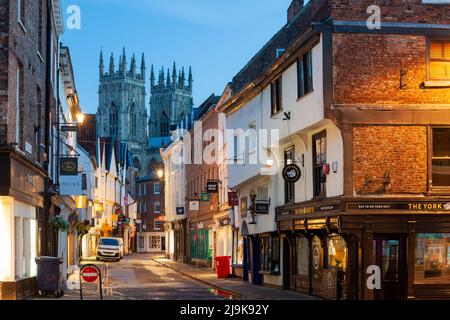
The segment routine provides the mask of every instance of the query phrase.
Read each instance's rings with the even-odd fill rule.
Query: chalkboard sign
[[[323,271],[322,284],[322,290],[321,294],[324,298],[336,300],[337,298],[337,274],[336,270],[332,269],[324,269]]]

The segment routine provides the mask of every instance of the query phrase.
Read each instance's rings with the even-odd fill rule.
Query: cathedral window
[[[112,103],[110,111],[110,121],[111,135],[117,136],[118,134],[118,111],[116,105],[113,103]]]
[[[130,132],[132,137],[136,137],[137,135],[137,118],[135,105],[133,104],[130,109]]]
[[[163,111],[163,115],[161,119],[161,136],[166,137],[164,136],[169,136],[169,121],[167,116]]]

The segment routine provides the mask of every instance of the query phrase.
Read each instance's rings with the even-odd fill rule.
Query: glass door
[[[375,290],[375,298],[381,300],[393,300],[406,299],[407,293],[407,278],[406,255],[406,238],[403,236],[396,235],[394,236],[376,236],[373,243],[374,245],[374,263],[380,267],[381,271],[381,290]]]

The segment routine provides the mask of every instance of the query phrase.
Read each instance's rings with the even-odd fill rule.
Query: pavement
[[[317,298],[289,291],[253,285],[236,278],[232,279],[218,279],[215,273],[210,270],[179,262],[171,261],[160,255],[150,254],[134,254],[125,256],[120,262],[99,262],[94,259],[86,259],[79,265],[90,263],[97,265],[102,271],[102,291],[104,300],[187,300],[191,301],[208,300],[312,300]],[[32,300],[80,300],[79,277],[79,269],[76,269],[69,277],[68,281],[64,284],[64,296],[59,298],[48,296],[43,297],[35,296]],[[82,283],[83,295],[83,300],[100,300],[99,282],[91,284]]]
[[[218,279],[216,273],[206,268],[202,268],[181,262],[169,260],[162,256],[153,257],[153,260],[190,278],[196,280],[214,288],[219,291],[229,293],[233,298],[243,300],[317,300],[319,298],[295,292],[280,289],[254,285],[243,281],[239,278]]]

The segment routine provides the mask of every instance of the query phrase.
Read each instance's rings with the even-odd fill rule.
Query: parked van
[[[118,261],[122,259],[124,250],[123,249],[123,239],[119,238],[102,237],[99,241],[97,247],[97,260],[114,260]]]

